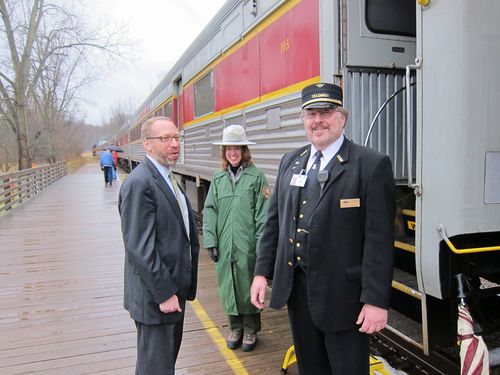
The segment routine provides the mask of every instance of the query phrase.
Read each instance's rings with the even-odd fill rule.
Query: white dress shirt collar
[[[343,133],[339,138],[328,146],[328,147],[321,151],[322,153],[321,161],[320,166],[320,170],[324,169],[335,155],[336,155],[340,148],[345,138]],[[307,172],[313,163],[315,155],[318,150],[312,143],[311,145],[311,149],[307,166]]]

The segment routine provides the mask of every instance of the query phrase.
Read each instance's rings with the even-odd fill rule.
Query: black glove
[[[208,248],[207,251],[210,258],[213,262],[217,263],[219,258],[219,256],[218,249],[215,247],[211,248]]]

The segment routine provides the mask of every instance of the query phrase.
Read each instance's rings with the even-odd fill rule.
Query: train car
[[[345,136],[391,156],[397,188],[398,214],[396,222],[395,260],[391,321],[387,334],[424,356],[436,355],[457,363],[457,275],[462,274],[467,287],[467,302],[487,344],[492,351],[500,345],[500,121],[495,109],[500,101],[500,74],[496,66],[500,58],[500,24],[495,20],[500,11],[498,0],[469,1],[409,0],[228,0],[117,135],[118,143],[124,150],[122,161],[131,169],[145,157],[140,138],[140,124],[149,117],[160,115],[172,117],[184,136],[176,172],[180,176],[195,209],[201,211],[212,173],[219,168],[219,147],[211,144],[221,139],[223,127],[232,124],[245,126],[249,138],[258,143],[251,148],[255,163],[265,171],[270,183],[274,183],[280,159],[284,153],[307,143],[300,117],[300,91],[306,85],[320,81],[337,83],[344,88],[344,104],[349,113]]]

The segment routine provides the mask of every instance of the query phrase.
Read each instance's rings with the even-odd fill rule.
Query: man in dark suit
[[[322,83],[305,87],[302,92],[302,118],[307,136],[311,144],[285,155],[280,164],[274,193],[271,198],[267,222],[261,239],[251,293],[252,304],[263,309],[267,280],[272,278],[271,308],[280,308],[287,304],[299,370],[302,375],[365,375],[369,373],[369,335],[384,328],[387,321],[392,276],[395,203],[395,188],[391,162],[387,156],[353,143],[344,137],[343,133],[348,113],[342,106],[342,89],[334,84]]]
[[[199,245],[195,223],[188,199],[171,174],[171,169],[178,160],[180,148],[180,139],[177,128],[170,118],[162,117],[155,117],[146,121],[141,127],[141,136],[146,155],[144,161],[131,172],[121,187],[119,201],[123,238],[125,247],[124,294],[124,306],[129,312],[137,327],[137,353],[136,374],[174,374],[175,364],[181,343],[186,300],[193,300],[196,294]]]

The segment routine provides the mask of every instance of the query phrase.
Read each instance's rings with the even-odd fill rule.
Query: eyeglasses
[[[320,118],[320,119],[325,120],[329,119],[336,111],[335,109],[319,109],[315,110],[307,110],[303,111],[302,117],[308,120],[310,120],[315,119],[318,114]]]
[[[161,136],[151,137],[145,138],[149,140],[154,139],[158,139],[161,141],[159,142],[168,143],[175,139],[178,143],[179,142],[183,140],[183,136],[177,135],[175,136]]]

